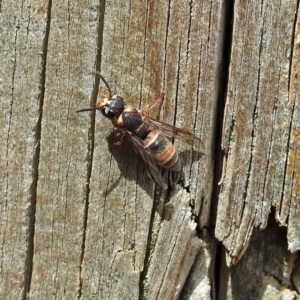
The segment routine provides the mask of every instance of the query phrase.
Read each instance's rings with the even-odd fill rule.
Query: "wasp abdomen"
[[[150,130],[148,135],[144,141],[145,145],[145,149],[155,162],[157,164],[164,168],[174,171],[180,171],[181,167],[181,162],[176,151],[174,146],[169,140],[165,138],[161,135],[155,130]]]

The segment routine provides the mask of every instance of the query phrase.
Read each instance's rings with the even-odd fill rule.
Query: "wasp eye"
[[[110,111],[109,107],[106,106],[104,109],[104,114],[107,115],[108,115]]]

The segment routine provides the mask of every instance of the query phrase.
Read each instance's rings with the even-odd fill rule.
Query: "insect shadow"
[[[153,196],[153,183],[148,176],[145,170],[144,163],[140,157],[136,154],[129,141],[125,137],[123,140],[121,145],[111,147],[112,144],[121,140],[122,136],[122,133],[117,131],[113,131],[106,137],[108,149],[116,162],[117,162],[118,168],[120,172],[120,175],[117,180],[110,185],[105,193],[108,195],[119,185],[122,178],[126,178],[126,180],[132,181],[137,183],[149,196]]]
[[[138,154],[134,150],[126,137],[123,140],[121,145],[110,147],[114,143],[120,141],[122,137],[122,133],[116,130],[111,132],[106,138],[108,147],[110,150],[111,154],[117,163],[120,174],[116,181],[111,184],[106,191],[106,195],[108,195],[119,185],[122,178],[126,178],[127,180],[136,182],[150,197],[153,197],[153,185],[154,183],[147,174],[144,163]],[[184,175],[182,171],[176,172],[171,171],[161,168],[162,175],[168,183],[169,187],[165,198],[167,203],[172,190],[176,184],[184,186]],[[191,163],[199,161],[204,154],[196,149],[189,148],[179,152],[178,155],[183,163],[191,157]],[[163,190],[157,186],[157,189],[161,190],[161,194]]]

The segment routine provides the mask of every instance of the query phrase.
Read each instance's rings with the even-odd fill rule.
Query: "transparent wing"
[[[159,168],[152,158],[149,155],[143,146],[142,141],[140,138],[135,135],[130,133],[129,131],[125,131],[125,134],[133,147],[135,151],[142,159],[145,164],[147,173],[149,177],[153,179],[155,183],[156,183],[161,187],[164,189],[167,189],[167,184],[161,174],[161,172]]]
[[[144,116],[144,122],[150,126],[151,126],[161,131],[170,136],[178,139],[184,142],[196,147],[203,153],[204,153],[204,145],[200,138],[195,135],[188,130],[188,129],[184,127],[180,128],[161,121],[159,121],[148,116]]]

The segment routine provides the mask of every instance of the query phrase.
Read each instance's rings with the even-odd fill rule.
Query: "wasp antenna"
[[[94,73],[99,76],[106,86],[108,90],[110,95],[109,95],[111,99],[111,91],[110,87],[108,83],[105,79],[101,74],[99,71],[95,71]]]
[[[90,107],[86,108],[83,108],[76,111],[77,112],[81,112],[90,111],[97,110],[97,107]]]

